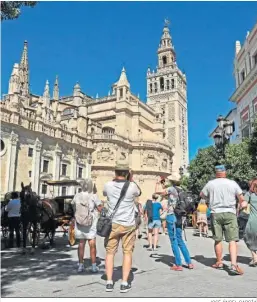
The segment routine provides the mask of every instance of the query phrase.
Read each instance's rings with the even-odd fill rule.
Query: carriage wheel
[[[6,226],[2,227],[3,245],[4,248],[8,248],[8,242],[9,234],[9,230],[7,226]]]
[[[69,235],[68,239],[70,246],[74,246],[76,242],[75,233],[75,221],[76,220],[72,219],[69,224],[69,232],[68,230]]]
[[[40,235],[40,225],[41,224],[37,223],[36,228],[36,235],[35,246],[38,246],[39,245]],[[33,242],[33,230],[34,232],[33,228],[34,228],[33,224],[30,224],[28,232],[29,242],[32,246]]]

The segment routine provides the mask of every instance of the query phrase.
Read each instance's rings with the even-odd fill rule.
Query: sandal
[[[238,265],[231,265],[230,270],[230,272],[234,275],[243,275],[244,273]]]
[[[222,262],[216,262],[216,263],[212,265],[212,269],[213,268],[221,270],[225,267],[224,266]]]
[[[257,261],[253,259],[252,259],[250,263],[249,262],[249,266],[254,267],[256,267],[257,265]]]
[[[169,269],[171,270],[178,271],[182,271],[183,269],[183,267],[181,266],[174,265]]]
[[[190,269],[194,269],[194,265],[191,263],[192,264],[188,264],[187,268]]]

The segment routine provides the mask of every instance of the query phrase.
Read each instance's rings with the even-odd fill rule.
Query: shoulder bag
[[[108,217],[109,216],[100,216],[97,222],[97,227],[96,225],[97,231],[97,235],[99,235],[101,237],[108,237],[111,231],[112,227],[112,220],[117,211],[122,200],[124,198],[128,188],[130,184],[130,181],[126,181],[124,185],[121,190],[120,196],[114,209],[112,214]]]

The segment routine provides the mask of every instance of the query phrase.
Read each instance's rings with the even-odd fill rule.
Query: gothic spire
[[[56,78],[53,91],[53,99],[55,100],[59,100],[59,87],[58,76],[56,76]]]
[[[15,63],[13,68],[11,76],[9,81],[9,85],[8,94],[20,93],[20,86],[19,69],[19,64]]]
[[[49,82],[47,79],[45,86],[43,96],[44,106],[48,108],[49,108],[50,104],[50,93]]]
[[[125,86],[130,87],[130,85],[127,78],[126,73],[126,71],[124,67],[123,66],[122,71],[120,77],[117,83],[117,86]]]
[[[28,45],[27,41],[24,41],[24,46],[22,54],[21,61],[19,66],[19,70],[21,87],[21,91],[22,95],[27,96],[29,93],[29,73],[28,54]]]

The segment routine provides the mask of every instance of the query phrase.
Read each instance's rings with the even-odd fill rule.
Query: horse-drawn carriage
[[[71,201],[73,200],[74,195],[62,195],[51,198],[58,204],[56,215],[55,213],[56,225],[56,226],[59,230],[59,231],[64,233],[65,237],[68,233],[68,236],[69,243],[72,247],[75,243],[74,228],[73,209],[71,205]],[[53,192],[55,191],[54,188],[58,187],[58,193],[60,187],[79,187],[80,185],[77,181],[73,180],[55,181],[50,180],[45,182],[45,184],[46,184],[53,187]]]
[[[31,202],[35,203],[39,214],[37,219],[25,218],[25,223],[22,213],[21,216],[21,232],[24,224],[26,224],[26,233],[32,246],[39,245],[40,243],[40,237],[41,233],[45,233],[45,240],[48,236],[52,245],[54,237],[56,231],[63,232],[66,237],[68,233],[69,235],[68,241],[71,246],[75,244],[73,209],[70,203],[75,195],[64,195],[47,198],[40,198],[36,193],[32,192],[31,185],[25,187],[22,183],[22,188],[21,193],[17,192],[20,196],[22,207],[27,207],[27,211],[30,212]],[[3,203],[1,201],[1,228],[2,238],[4,242],[4,246],[7,247],[9,234],[8,221],[7,213],[5,208],[10,199],[11,193],[6,193]],[[50,181],[45,181],[46,184],[55,188],[64,187],[77,187],[81,184],[74,180],[56,181]]]

